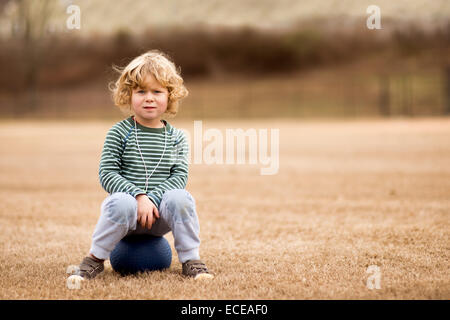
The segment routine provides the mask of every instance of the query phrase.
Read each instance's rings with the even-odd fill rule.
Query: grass
[[[204,120],[204,128],[280,128],[280,169],[277,175],[260,176],[258,165],[191,165],[188,189],[196,198],[201,227],[201,256],[216,274],[214,281],[200,283],[181,277],[181,266],[174,251],[172,266],[166,271],[122,277],[113,271],[108,263],[101,278],[84,283],[81,290],[70,290],[65,287],[67,265],[79,263],[88,250],[101,203],[106,195],[97,181],[98,162],[104,137],[112,122],[2,121],[0,135],[3,146],[0,159],[0,299],[450,299],[449,255],[450,169],[450,120],[445,118],[411,119],[339,121],[263,120],[236,121]],[[378,265],[381,271],[381,290],[369,290],[366,286],[369,265]],[[174,125],[192,131],[193,122],[173,120]],[[167,238],[173,247],[173,237],[168,233]]]

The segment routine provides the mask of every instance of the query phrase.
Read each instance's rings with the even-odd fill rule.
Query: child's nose
[[[146,99],[146,100],[151,101],[155,100],[154,99],[154,95],[153,94],[149,92],[148,94],[147,92]]]

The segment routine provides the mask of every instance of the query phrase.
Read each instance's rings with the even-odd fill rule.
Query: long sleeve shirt
[[[164,192],[174,189],[182,189],[186,187],[188,176],[188,144],[184,132],[172,126],[165,120],[166,128],[148,128],[137,123],[136,130],[134,119],[130,117],[115,124],[107,133],[102,152],[99,170],[99,177],[101,185],[108,193],[125,192],[135,197],[140,194],[146,194],[158,208]],[[146,180],[150,173],[147,190],[145,190]]]

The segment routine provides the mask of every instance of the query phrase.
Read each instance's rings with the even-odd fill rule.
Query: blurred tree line
[[[150,49],[157,48],[169,54],[180,67],[185,79],[218,77],[229,75],[260,77],[264,76],[296,73],[314,68],[351,62],[368,56],[392,52],[390,60],[386,61],[386,70],[379,70],[379,98],[380,114],[390,115],[390,73],[395,67],[397,61],[426,51],[433,52],[437,64],[446,80],[444,91],[447,113],[450,113],[450,70],[449,66],[450,32],[450,23],[445,27],[428,32],[414,25],[393,31],[388,37],[375,37],[373,32],[362,28],[348,32],[327,33],[318,28],[300,27],[282,31],[271,31],[252,28],[211,28],[203,26],[189,28],[151,29],[139,34],[121,30],[112,35],[93,35],[89,37],[82,37],[73,32],[59,33],[48,32],[46,25],[53,9],[48,1],[15,0],[19,6],[15,24],[12,38],[0,38],[0,92],[16,94],[26,93],[28,108],[33,109],[37,104],[37,91],[42,90],[54,90],[97,81],[111,80],[113,76],[111,69],[112,65],[124,66],[134,57]],[[0,11],[7,1],[0,0]],[[408,84],[406,79],[404,85],[407,91]],[[406,101],[405,109],[407,113],[408,106]]]

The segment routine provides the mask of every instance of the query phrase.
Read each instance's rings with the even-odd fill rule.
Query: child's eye
[[[145,93],[145,90],[138,90],[138,93],[143,94]]]

